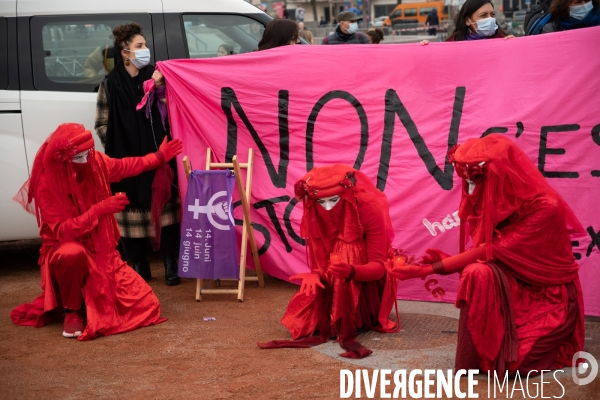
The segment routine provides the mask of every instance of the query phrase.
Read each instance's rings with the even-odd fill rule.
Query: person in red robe
[[[357,332],[374,329],[383,332],[391,332],[399,330],[399,319],[396,323],[388,319],[395,301],[397,280],[386,273],[384,265],[388,258],[393,235],[387,199],[364,174],[346,165],[336,165],[315,168],[295,184],[295,196],[303,201],[304,210],[301,225],[301,235],[306,241],[309,272],[290,277],[290,280],[301,280],[302,284],[299,292],[293,296],[282,319],[294,340],[279,340],[258,344],[261,348],[308,347],[324,343],[334,336],[346,352],[340,356],[351,358],[363,358],[373,352],[356,341]]]
[[[583,233],[583,228],[571,209],[561,197],[548,183],[522,150],[509,139],[501,135],[493,134],[480,139],[471,139],[450,151],[450,158],[463,182],[459,211],[461,235],[459,255],[450,256],[437,249],[428,249],[422,260],[426,265],[387,266],[391,274],[402,280],[426,276],[435,273],[444,275],[461,272],[456,304],[460,312],[455,369],[479,369],[504,375],[506,370],[510,375],[557,369],[571,365],[574,354],[584,348],[584,311],[582,293],[568,228]],[[472,248],[464,252],[467,236],[471,238]]]
[[[159,301],[147,283],[122,260],[116,248],[120,234],[113,214],[124,209],[129,202],[124,194],[111,195],[109,184],[162,166],[182,150],[180,140],[164,141],[157,152],[141,157],[113,159],[95,150],[91,133],[80,124],[61,124],[47,139],[37,153],[30,178],[15,198],[29,211],[36,215],[42,241],[40,256],[42,294],[32,302],[21,305],[11,312],[12,321],[17,325],[41,327],[64,315],[63,336],[87,340],[103,335],[115,334],[162,322]]]

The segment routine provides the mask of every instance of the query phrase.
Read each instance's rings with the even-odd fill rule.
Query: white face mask
[[[468,187],[468,194],[471,195],[472,195],[475,189],[476,185],[474,182],[469,179],[466,179],[466,183],[467,182],[469,186]]]
[[[336,195],[334,196],[325,197],[317,199],[317,202],[324,208],[328,211],[332,209],[340,200],[340,195]]]
[[[354,22],[351,22],[348,27],[347,29],[349,33],[353,33],[357,32],[358,28],[358,23]]]
[[[150,51],[149,49],[141,49],[133,51],[135,55],[135,58],[128,58],[133,64],[135,66],[139,69],[143,68],[149,64],[151,56]],[[124,51],[131,52],[131,50],[124,49],[126,50]]]
[[[76,154],[73,158],[72,162],[75,163],[86,163],[88,159],[89,150],[86,150]]]
[[[593,8],[593,5],[591,1],[589,1],[581,5],[569,6],[570,12],[570,17],[580,20],[586,19],[585,18]]]
[[[498,28],[496,21],[496,19],[492,17],[488,17],[475,22],[477,25],[476,33],[481,37],[490,37],[495,33]]]

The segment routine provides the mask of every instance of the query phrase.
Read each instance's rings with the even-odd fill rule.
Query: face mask
[[[350,32],[348,33],[353,33],[357,32],[358,28],[358,23],[354,22],[353,22],[351,23],[350,23],[348,28],[346,29]]]
[[[79,153],[74,156],[72,162],[78,164],[87,163],[88,158],[89,150],[86,150]]]
[[[490,37],[495,33],[498,28],[495,18],[489,17],[476,21],[477,26],[476,33],[481,37]]]
[[[141,49],[139,50],[132,51],[136,54],[135,55],[136,58],[130,59],[132,58],[128,58],[133,64],[135,66],[139,69],[143,68],[149,64],[151,56],[150,54],[150,50],[148,49]],[[126,51],[131,52],[130,50],[126,50]]]
[[[336,195],[336,196],[325,197],[317,199],[317,201],[324,209],[328,211],[332,209],[339,201],[340,200],[340,196]]]
[[[571,17],[579,20],[583,20],[589,13],[593,8],[593,5],[591,1],[589,1],[583,5],[569,6],[570,11],[570,15]]]

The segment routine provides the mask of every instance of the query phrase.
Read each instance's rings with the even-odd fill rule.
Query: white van
[[[111,33],[114,26],[133,21],[142,24],[153,62],[170,59],[214,57],[223,43],[233,54],[249,52],[257,48],[265,26],[272,18],[244,0],[112,0],[92,1],[70,0],[0,0],[0,241],[39,237],[35,218],[26,213],[12,198],[28,178],[37,150],[58,125],[65,122],[78,122],[93,131],[97,89],[111,65],[113,39]],[[96,148],[103,148],[96,136]]]

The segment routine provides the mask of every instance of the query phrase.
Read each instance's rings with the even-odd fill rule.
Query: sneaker
[[[82,311],[73,311],[65,314],[63,326],[63,331],[62,336],[68,338],[75,338],[81,335],[86,326],[83,315]]]

